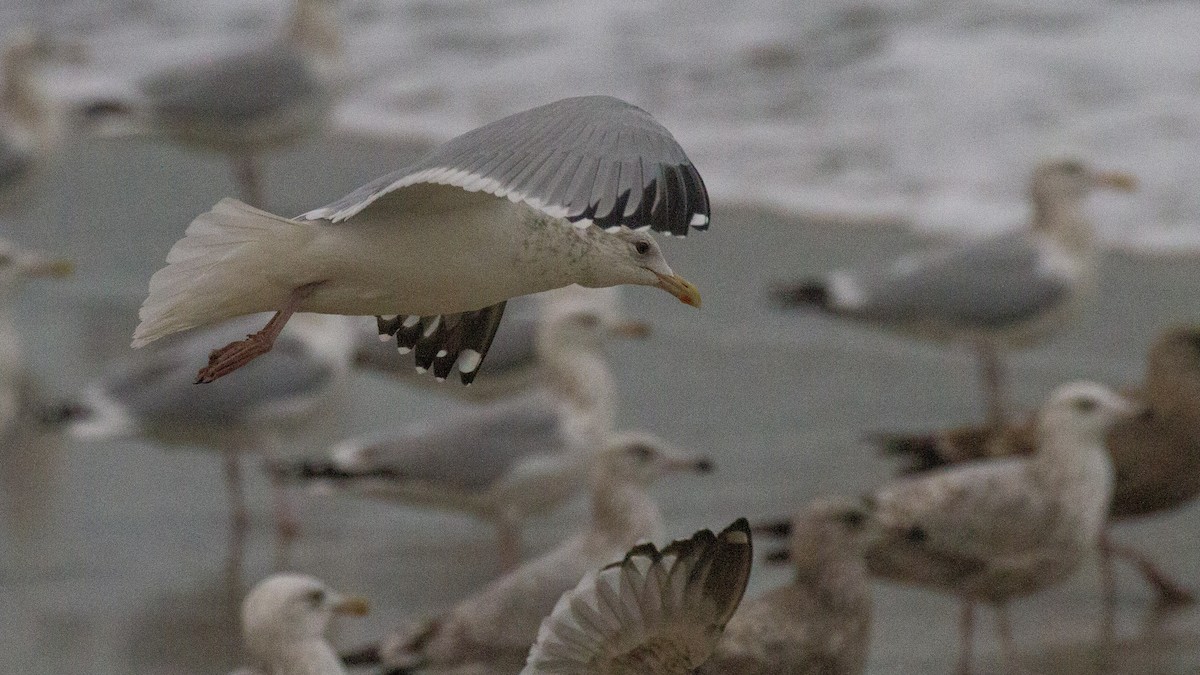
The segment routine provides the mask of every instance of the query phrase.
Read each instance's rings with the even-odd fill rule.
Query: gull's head
[[[1065,432],[1085,440],[1101,442],[1107,431],[1113,424],[1145,413],[1146,407],[1124,396],[1103,385],[1087,381],[1071,383],[1061,386],[1052,393],[1041,411],[1041,423],[1044,432],[1052,431],[1056,434]]]
[[[1040,163],[1033,173],[1031,188],[1035,201],[1042,203],[1058,203],[1084,200],[1094,189],[1107,189],[1125,192],[1130,192],[1136,190],[1137,182],[1133,175],[1117,172],[1098,171],[1089,167],[1083,162],[1076,159],[1058,159]]]
[[[344,596],[330,589],[319,580],[307,575],[284,573],[269,577],[254,587],[246,597],[242,606],[242,626],[247,648],[260,659],[269,659],[277,650],[298,642],[322,639],[333,614],[360,616],[367,614],[367,602],[361,598]]]
[[[863,554],[868,539],[869,515],[867,507],[861,500],[833,496],[816,498],[792,518],[791,535],[787,556],[799,573],[818,572],[836,554],[852,557]]]
[[[697,288],[674,272],[667,263],[657,241],[646,231],[638,231],[622,226],[611,231],[603,232],[597,243],[601,251],[604,268],[592,286],[609,286],[621,284],[632,284],[657,287],[673,295],[682,302],[697,308],[701,306],[701,298]]]
[[[645,432],[627,432],[616,435],[604,448],[597,459],[601,472],[605,475],[620,482],[629,482],[648,486],[664,475],[680,472],[709,473],[713,470],[713,462],[708,458],[679,448],[659,437]]]
[[[73,264],[67,260],[50,256],[39,251],[22,249],[7,240],[0,239],[0,294],[14,295],[28,279],[45,277],[56,278],[68,276],[73,272]]]

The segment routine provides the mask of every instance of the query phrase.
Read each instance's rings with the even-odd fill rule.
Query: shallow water
[[[248,586],[280,567],[309,572],[373,600],[371,616],[338,625],[337,644],[355,646],[401,621],[429,616],[487,581],[494,569],[489,529],[470,520],[338,497],[302,496],[303,534],[286,552],[275,547],[265,480],[252,476],[253,521],[238,564],[233,567],[219,460],[212,454],[115,443],[65,444],[59,454],[43,449],[39,487],[18,522],[11,510],[4,517],[0,652],[13,673],[219,673],[239,663],[235,607]],[[716,459],[717,474],[666,481],[655,489],[673,536],[724,525],[736,517],[784,514],[818,493],[860,493],[886,479],[893,468],[861,441],[864,431],[924,428],[982,418],[970,355],[820,320],[780,314],[766,305],[763,289],[771,281],[904,249],[919,242],[900,228],[862,228],[718,208],[711,232],[663,243],[672,266],[700,286],[706,305],[697,312],[658,292],[635,288],[624,295],[630,314],[652,321],[655,333],[646,343],[622,344],[611,357],[623,396],[621,424],[645,428]],[[71,146],[65,166],[50,178],[42,206],[8,229],[17,240],[69,253],[80,265],[74,280],[31,286],[19,311],[30,357],[53,391],[68,396],[105,355],[122,352],[147,279],[190,219],[233,188],[221,160],[147,143],[88,142]],[[1081,376],[1118,384],[1141,378],[1144,347],[1170,322],[1195,320],[1200,281],[1192,261],[1110,254],[1105,258],[1104,305],[1048,346],[1020,353],[1012,360],[1018,401],[1034,406],[1056,383]],[[1068,584],[1014,605],[1013,619],[1025,662],[1038,672],[1101,673],[1099,579],[1090,566]],[[955,657],[957,604],[942,596],[878,584],[870,673],[951,672]],[[413,148],[330,140],[271,158],[267,184],[272,208],[290,214],[318,205],[411,158]],[[1106,673],[1195,673],[1200,666],[1200,615],[1189,609],[1161,619],[1150,616],[1151,594],[1128,570],[1121,569],[1117,644]],[[384,429],[447,411],[443,400],[370,376],[360,376],[341,427],[354,432]],[[1147,548],[1170,571],[1200,586],[1199,511],[1193,507],[1116,529],[1119,540]],[[529,554],[552,546],[585,515],[578,503],[528,529]],[[786,571],[758,567],[749,594],[783,581]],[[985,663],[996,665],[989,619],[982,620],[978,640]]]

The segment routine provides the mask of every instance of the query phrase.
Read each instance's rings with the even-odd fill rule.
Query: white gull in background
[[[1009,458],[963,464],[896,481],[875,492],[868,500],[868,527],[873,537],[867,553],[868,569],[876,576],[902,583],[927,587],[959,596],[962,601],[960,670],[970,669],[974,604],[982,601],[994,607],[1002,652],[1010,669],[1016,665],[1007,610],[1009,600],[1037,592],[1070,577],[1085,559],[1097,552],[1113,492],[1113,468],[1104,444],[1105,434],[1113,424],[1141,412],[1141,408],[1107,388],[1093,383],[1072,383],[1054,390],[1039,414],[1039,452],[1030,458]]]
[[[525,519],[555,509],[583,488],[592,458],[607,443],[613,429],[617,394],[602,349],[610,337],[638,329],[638,325],[609,320],[588,311],[558,314],[541,327],[538,343],[539,357],[548,371],[546,389],[508,398],[438,420],[416,423],[398,434],[347,440],[337,445],[328,460],[278,464],[277,475],[329,483],[371,497],[468,513],[495,525],[499,534],[499,555],[504,569],[514,568],[520,559],[520,529]]]
[[[89,124],[127,132],[163,136],[183,145],[225,153],[231,157],[243,200],[263,207],[261,176],[256,157],[261,152],[291,144],[326,127],[332,113],[342,38],[335,14],[336,0],[297,0],[283,36],[269,43],[177,66],[144,79],[134,87],[135,92],[119,98],[94,101],[84,107],[83,113]]]
[[[544,619],[522,675],[595,675],[622,673],[656,675],[687,675],[707,660],[744,594],[753,562],[751,535],[746,519],[740,519],[718,534],[703,529],[688,539],[675,541],[660,550],[650,542],[631,549],[622,560],[587,574],[576,587],[560,598],[551,615]]]
[[[409,385],[425,387],[432,391],[469,401],[488,401],[537,387],[552,379],[552,369],[545,366],[537,351],[536,338],[540,326],[547,323],[560,313],[587,311],[595,314],[607,322],[623,321],[627,329],[622,334],[631,337],[642,337],[649,334],[651,327],[623,320],[618,287],[590,289],[573,285],[528,296],[518,296],[507,301],[504,317],[488,352],[488,358],[478,369],[483,378],[474,380],[471,387],[444,387],[396,358],[396,348],[388,345],[390,338],[365,325],[360,333],[355,365],[369,371],[389,374]]]
[[[252,317],[193,332],[111,363],[100,377],[86,386],[80,402],[73,405],[68,432],[80,440],[142,438],[162,444],[207,447],[222,453],[235,527],[242,528],[248,519],[242,488],[239,456],[244,453],[258,454],[275,460],[288,442],[295,442],[301,429],[328,419],[351,369],[354,328],[346,317],[301,314],[283,335],[273,358],[263,360],[239,377],[231,378],[211,390],[193,385],[195,365],[208,359],[210,343],[245,333],[259,317]],[[275,481],[276,522],[282,534],[295,533],[296,524],[279,482]]]
[[[0,61],[3,77],[3,88],[0,92],[0,211],[16,210],[30,202],[29,188],[34,178],[46,164],[58,143],[61,130],[54,109],[35,79],[38,66],[51,55],[53,50],[46,37],[25,29],[6,36]]]
[[[777,673],[823,673],[843,675],[862,673],[866,666],[870,636],[872,600],[864,557],[869,535],[865,532],[866,514],[860,502],[836,498],[822,498],[813,501],[784,525],[791,538],[787,556],[795,574],[791,582],[744,602],[730,621],[711,659],[696,672],[705,675],[736,673],[740,675],[769,675]]]
[[[542,620],[551,613],[560,596],[574,587],[585,574],[622,557],[637,542],[661,540],[664,527],[659,510],[647,488],[662,475],[682,471],[708,472],[713,467],[707,459],[682,451],[649,434],[634,432],[615,436],[593,462],[590,525],[548,552],[524,564],[457,604],[452,610],[415,630],[399,632],[350,659],[354,662],[381,660],[386,667],[516,674],[523,667]]]
[[[313,577],[290,573],[280,573],[267,578],[255,586],[244,600],[241,615],[244,644],[250,666],[235,670],[233,675],[339,675],[346,672],[325,636],[333,615],[364,616],[368,609],[366,601],[357,597],[343,596]]]
[[[828,313],[922,337],[971,341],[978,351],[990,425],[1000,426],[1005,420],[1005,382],[998,349],[1032,344],[1061,330],[1096,294],[1098,253],[1093,228],[1084,211],[1084,200],[1096,187],[1132,191],[1135,181],[1126,174],[1097,172],[1077,160],[1045,161],[1034,170],[1030,188],[1033,210],[1030,228],[1013,234],[937,249],[854,271],[838,271],[821,278],[778,287],[774,293],[786,306],[815,307]]]
[[[294,311],[378,316],[380,332],[396,336],[398,347],[415,351],[416,364],[444,379],[458,366],[463,382],[470,383],[487,351],[508,298],[576,284],[593,287],[633,284],[660,287],[692,306],[701,304],[698,291],[670,269],[648,229],[679,235],[708,226],[709,203],[701,178],[671,134],[642,109],[608,96],[587,96],[562,100],[509,116],[451,140],[411,166],[375,180],[338,201],[291,220],[227,199],[195,220],[167,256],[167,265],[153,275],[132,344],[136,347],[181,330],[264,310],[277,313],[260,332],[216,351],[198,381],[214,381],[267,351]]]

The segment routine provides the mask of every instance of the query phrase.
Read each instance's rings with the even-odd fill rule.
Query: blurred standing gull
[[[1141,412],[1138,406],[1101,385],[1077,382],[1056,389],[1039,415],[1040,450],[1034,457],[1004,459],[966,464],[895,481],[874,493],[868,500],[868,530],[874,534],[866,558],[871,573],[891,581],[935,588],[962,597],[960,671],[970,670],[974,603],[982,601],[994,606],[1002,651],[1010,667],[1015,665],[1007,604],[1013,598],[1028,595],[1068,578],[1098,546],[1113,492],[1113,468],[1103,444],[1105,433],[1113,424]]]
[[[83,110],[88,118],[132,123],[136,132],[160,135],[187,146],[227,153],[231,158],[243,200],[261,208],[263,204],[260,169],[255,158],[258,153],[292,143],[325,127],[331,114],[342,39],[335,15],[336,0],[297,0],[284,35],[271,43],[172,68],[139,82],[136,95],[127,99],[95,101]]]
[[[769,675],[777,673],[820,673],[824,675],[851,675],[863,672],[867,660],[872,609],[872,600],[864,557],[868,537],[865,528],[866,515],[861,504],[843,499],[817,499],[786,523],[791,537],[788,557],[796,574],[791,582],[743,603],[726,627],[711,659],[696,672],[705,675],[736,673],[740,675]]]
[[[634,324],[610,321],[590,312],[574,312],[553,317],[543,329],[537,346],[550,375],[546,391],[529,393],[444,419],[441,423],[419,423],[406,428],[401,435],[349,440],[337,445],[328,461],[308,461],[277,467],[281,475],[329,482],[368,496],[466,512],[494,524],[499,532],[500,558],[505,569],[514,568],[520,559],[520,530],[525,518],[552,511],[583,488],[591,460],[612,435],[616,409],[616,390],[602,351],[608,336],[628,332]]]
[[[380,334],[396,335],[398,348],[414,350],[418,366],[446,378],[457,365],[464,383],[470,383],[487,352],[508,298],[574,284],[591,287],[635,284],[660,287],[692,306],[701,304],[698,290],[670,269],[647,229],[679,235],[708,226],[709,203],[701,178],[669,132],[644,111],[613,97],[589,96],[561,100],[504,118],[451,140],[410,167],[385,176],[327,206],[290,221],[227,199],[195,220],[167,256],[167,266],[154,274],[132,343],[136,347],[181,330],[240,315],[273,310],[277,313],[261,331],[216,351],[198,381],[211,382],[267,352],[294,311],[378,316]]]
[[[418,631],[397,633],[385,639],[378,648],[365,649],[367,660],[380,660],[391,668],[463,669],[495,674],[520,672],[537,637],[540,622],[551,613],[560,596],[575,586],[585,574],[618,559],[638,542],[658,540],[664,535],[661,514],[646,488],[665,474],[681,471],[707,472],[712,468],[709,460],[678,450],[660,439],[644,433],[629,433],[613,438],[594,463],[591,522],[587,528],[564,541],[559,546],[503,576]]]
[[[257,316],[194,332],[112,364],[100,378],[86,386],[82,401],[71,413],[70,433],[79,439],[145,438],[170,445],[205,445],[222,453],[234,525],[240,529],[248,523],[238,456],[251,451],[272,459],[280,453],[286,436],[327,412],[350,370],[353,329],[344,317],[303,315],[280,337],[280,347],[273,358],[261,361],[254,369],[213,388],[194,387],[191,375],[197,362],[205,361],[212,341],[243,333]],[[276,524],[282,534],[293,534],[298,526],[277,480],[275,487]]]
[[[242,608],[243,639],[252,666],[235,671],[235,675],[339,675],[346,672],[333,649],[324,637],[333,615],[364,616],[368,609],[366,601],[357,597],[346,597],[330,589],[317,579],[305,575],[285,573],[271,576],[254,587],[244,600]]]
[[[1192,502],[1200,492],[1200,326],[1178,326],[1164,331],[1150,348],[1146,375],[1142,384],[1128,395],[1149,406],[1149,414],[1118,423],[1107,433],[1106,444],[1116,472],[1115,491],[1109,516],[1110,522],[1119,522],[1169,510]],[[977,459],[1036,454],[1039,444],[1035,417],[998,430],[992,428],[969,426],[928,434],[885,434],[880,439],[889,453],[908,456],[913,462],[907,471],[920,472],[939,466]],[[1171,578],[1143,552],[1113,541],[1107,528],[1100,549],[1107,570],[1114,555],[1132,562],[1157,592],[1159,601],[1168,605],[1194,602],[1195,593]],[[1110,602],[1115,590],[1109,587]]]
[[[623,673],[653,675],[687,675],[707,660],[746,590],[753,560],[750,530],[745,519],[740,519],[718,534],[703,529],[688,539],[675,541],[660,550],[650,542],[631,549],[622,560],[586,575],[574,589],[564,594],[542,624],[522,675],[577,675]]]
[[[1005,420],[1005,381],[998,351],[1003,346],[1021,346],[1033,343],[1058,330],[1096,294],[1097,254],[1092,226],[1084,212],[1084,200],[1094,188],[1134,190],[1134,178],[1124,174],[1095,172],[1074,159],[1044,162],[1035,169],[1031,183],[1033,219],[1028,231],[902,257],[883,268],[833,272],[826,277],[776,289],[776,295],[785,305],[813,307],[837,315],[920,336],[943,340],[967,339],[978,351],[988,410],[988,423],[998,427]]]
[[[591,289],[572,285],[528,296],[518,296],[507,301],[503,321],[488,352],[488,360],[478,369],[483,379],[476,379],[470,387],[444,387],[396,358],[396,349],[387,345],[391,336],[378,334],[374,326],[369,329],[364,325],[359,337],[355,360],[356,366],[374,372],[389,374],[410,385],[425,386],[439,393],[470,401],[488,401],[536,388],[553,379],[553,368],[549,368],[538,355],[536,344],[539,327],[547,325],[559,315],[565,313],[586,312],[595,314],[606,324],[621,324],[623,328],[619,333],[622,337],[641,338],[651,333],[649,325],[625,320],[619,297],[619,287]]]
[[[45,37],[26,30],[18,32],[6,38],[0,63],[3,73],[3,89],[0,93],[0,210],[13,209],[28,202],[27,187],[57,145],[59,129],[48,102],[34,81],[35,70],[40,60],[49,55],[50,47]]]

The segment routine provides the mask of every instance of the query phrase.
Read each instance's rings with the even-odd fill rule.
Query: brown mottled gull
[[[744,594],[753,561],[750,529],[745,519],[740,519],[718,534],[703,529],[688,539],[675,541],[660,550],[650,542],[631,549],[622,560],[587,574],[576,587],[560,598],[551,615],[544,619],[522,675],[575,675],[604,674],[687,675],[707,660]]]
[[[866,514],[860,502],[833,498],[815,500],[787,523],[791,538],[787,556],[796,572],[792,582],[744,602],[729,622],[712,658],[696,672],[706,675],[733,673],[741,675],[769,675],[779,673],[820,673],[826,675],[849,675],[864,672],[869,644],[872,602],[863,554],[868,541],[865,531]]]
[[[1143,384],[1126,394],[1148,406],[1150,414],[1119,422],[1107,433],[1106,444],[1115,469],[1115,490],[1109,517],[1113,521],[1122,521],[1173,509],[1192,502],[1200,492],[1200,327],[1178,326],[1163,331],[1149,351],[1147,369]],[[918,472],[939,466],[980,458],[1034,454],[1039,449],[1035,417],[1008,426],[998,433],[990,427],[967,426],[928,434],[884,434],[879,437],[888,452],[910,458],[909,472]],[[1125,558],[1134,564],[1156,591],[1160,601],[1171,605],[1194,601],[1195,593],[1169,576],[1141,551],[1113,542],[1106,531],[1102,548],[1106,568],[1113,556]]]
[[[235,675],[339,675],[346,672],[324,635],[334,614],[361,616],[367,614],[367,602],[361,598],[344,596],[332,590],[315,578],[302,574],[280,573],[267,578],[254,587],[244,600],[242,608],[243,637],[250,666],[235,671]]]
[[[1134,179],[1124,174],[1095,172],[1076,160],[1045,161],[1034,170],[1031,186],[1034,218],[1028,231],[902,257],[886,265],[879,263],[857,271],[838,271],[818,279],[778,288],[777,295],[786,306],[813,307],[832,314],[923,337],[944,340],[967,340],[974,343],[979,353],[990,423],[1000,425],[1005,413],[1003,372],[997,351],[1002,347],[1028,345],[1062,328],[1096,292],[1097,254],[1092,226],[1084,212],[1084,200],[1094,188],[1133,189]]]
[[[873,539],[866,556],[871,574],[890,580],[940,590],[962,598],[962,670],[970,669],[974,603],[987,602],[996,610],[1001,647],[1008,663],[1015,666],[1007,609],[1007,601],[1036,592],[1067,578],[1097,549],[1110,504],[1113,488],[1113,469],[1104,445],[1104,435],[1113,424],[1141,412],[1141,407],[1103,386],[1091,383],[1074,383],[1058,387],[1041,410],[1038,423],[1039,453],[1031,457],[991,460],[955,466],[896,481],[875,492],[870,499],[868,523]]]
[[[663,526],[659,509],[648,493],[648,486],[665,474],[683,471],[705,472],[711,469],[710,461],[676,448],[647,433],[626,433],[614,438],[595,461],[591,497],[592,512],[590,525],[548,552],[505,575],[418,630],[400,632],[385,639],[378,648],[368,648],[359,660],[381,660],[387,667],[501,674],[519,673],[536,638],[541,621],[550,614],[561,595],[574,587],[586,573],[622,557],[635,543],[662,539]]]
[[[643,110],[613,97],[589,96],[565,99],[512,115],[452,139],[409,167],[377,179],[331,204],[289,220],[226,198],[193,222],[167,255],[167,265],[153,275],[133,341],[135,348],[180,330],[254,312],[277,312],[262,330],[216,351],[197,381],[211,382],[269,351],[277,334],[295,311],[376,316],[381,334],[395,336],[399,348],[415,352],[416,365],[444,378],[457,368],[464,383],[472,381],[499,325],[507,298],[577,284],[593,288],[629,284],[657,287],[696,307],[701,303],[697,289],[672,271],[648,229],[678,235],[709,226],[709,202],[700,176],[671,134]]]
[[[525,519],[551,511],[583,489],[592,459],[612,437],[616,406],[616,388],[602,349],[612,336],[631,331],[631,323],[614,321],[586,310],[556,315],[543,326],[537,341],[540,360],[546,370],[546,390],[506,398],[433,421],[418,422],[394,434],[346,440],[336,446],[327,460],[310,460],[276,466],[278,473],[298,480],[317,481],[366,496],[408,504],[465,512],[495,525],[499,534],[499,554],[504,569],[512,569],[520,561],[520,531]]]

